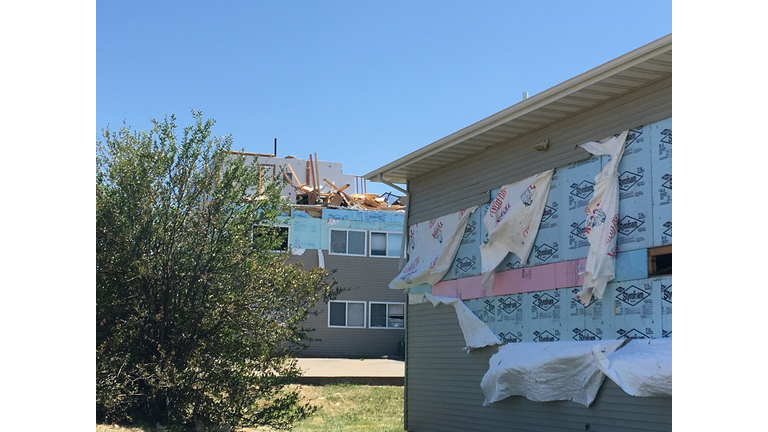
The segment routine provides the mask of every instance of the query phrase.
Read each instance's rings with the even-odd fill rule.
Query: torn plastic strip
[[[488,326],[484,323],[466,306],[462,300],[455,298],[441,297],[430,294],[424,294],[424,297],[432,303],[436,307],[441,303],[447,305],[454,306],[460,326],[464,337],[467,351],[488,346],[501,345],[502,343],[498,336],[493,333]]]

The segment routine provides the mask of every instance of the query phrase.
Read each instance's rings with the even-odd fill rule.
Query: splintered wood
[[[390,205],[384,197],[376,194],[364,193],[360,194],[356,193],[350,195],[344,191],[351,186],[348,184],[338,186],[326,178],[322,179],[328,188],[323,187],[320,183],[319,168],[317,153],[309,155],[306,168],[306,182],[302,183],[289,164],[286,164],[287,169],[282,169],[283,176],[296,192],[296,204],[303,204],[323,206],[344,207],[362,210],[374,210],[395,211],[402,210],[405,206],[397,204]]]

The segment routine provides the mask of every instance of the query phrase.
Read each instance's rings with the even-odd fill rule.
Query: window
[[[648,250],[649,276],[657,276],[672,275],[672,245],[668,245],[649,249]]]
[[[370,232],[370,256],[394,257],[397,258],[400,254],[402,237],[402,233],[386,232]]]
[[[329,254],[344,255],[366,256],[366,231],[358,230],[346,230],[330,229]]]
[[[383,303],[370,302],[370,317],[369,328],[398,328],[402,329],[405,325],[404,316],[405,307],[404,303]]]
[[[348,327],[365,328],[365,302],[361,301],[329,301],[328,327]]]
[[[290,228],[286,225],[285,225],[271,227],[263,226],[255,226],[253,229],[253,238],[254,246],[261,246],[262,241],[271,252],[283,252],[288,251]]]

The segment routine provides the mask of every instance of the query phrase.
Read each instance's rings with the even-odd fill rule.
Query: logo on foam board
[[[582,239],[586,239],[586,237],[584,233],[585,227],[585,221],[581,221],[583,222],[577,223],[575,222],[571,224],[572,229],[573,228],[570,232],[571,235],[578,237]]]
[[[668,285],[664,285],[662,282],[661,287],[662,300],[667,302],[671,304],[672,302],[672,284]]]
[[[542,214],[541,224],[545,222],[553,216],[557,211],[557,203],[553,203],[553,205],[552,206],[546,205]]]
[[[665,338],[670,338],[672,335],[672,331],[670,330],[663,330],[662,333],[662,337]]]
[[[624,338],[631,339],[649,339],[650,337],[646,334],[634,328],[628,331],[621,329],[617,330],[617,334]]]
[[[519,334],[517,335],[511,332],[502,333],[504,332],[498,334],[499,337],[503,342],[508,343],[515,343],[522,342],[522,338]]]
[[[533,295],[533,304],[540,309],[547,311],[556,305],[559,301],[559,299],[547,293],[542,294],[537,294]]]
[[[644,141],[644,138],[642,138],[643,132],[642,126],[638,126],[637,128],[631,129],[629,131],[625,143],[625,149],[636,141],[639,143]]]
[[[650,293],[633,285],[626,288],[621,286],[616,289],[617,293],[616,298],[621,301],[631,306],[635,306],[650,296]]]
[[[619,186],[622,191],[627,191],[639,182],[644,176],[640,173],[636,173],[628,171],[624,171],[624,172],[620,174],[618,178],[619,182]]]
[[[672,130],[670,129],[664,129],[661,133],[661,135],[665,136],[661,139],[661,142],[670,145],[672,145]]]
[[[493,303],[493,300],[489,299],[484,299],[485,307],[484,305],[484,310],[493,315],[495,315],[495,307]]]
[[[462,272],[466,273],[475,265],[476,261],[476,256],[472,255],[474,256],[468,257],[470,256],[458,258],[455,260],[456,268]]]
[[[623,235],[629,235],[636,231],[640,227],[644,224],[644,221],[630,216],[624,216],[619,222],[619,233]]]
[[[497,309],[506,314],[510,314],[522,306],[521,302],[512,297],[502,297],[497,300],[499,304]]]
[[[576,328],[572,330],[575,334],[573,337],[574,340],[579,341],[590,341],[601,340],[600,336],[587,329],[580,329]]]
[[[534,255],[538,260],[545,261],[552,257],[559,250],[555,247],[549,245],[545,243],[538,247],[534,246]]]
[[[535,342],[548,342],[559,341],[559,337],[554,334],[553,334],[548,331],[541,332],[537,331],[533,333],[536,337],[532,340]]]
[[[664,222],[663,227],[667,228],[664,232],[663,230],[663,234],[667,236],[672,237],[672,223],[673,222],[669,221],[665,223]]]
[[[571,186],[571,190],[570,194],[578,197],[584,199],[588,197],[593,193],[595,184],[592,182],[584,180],[577,184],[573,183]]]
[[[464,239],[466,239],[476,231],[476,229],[477,225],[475,221],[468,221],[462,237]]]
[[[672,175],[670,174],[666,174],[661,177],[661,179],[665,181],[663,182],[661,186],[667,189],[673,190],[672,189]]]
[[[508,269],[515,269],[522,268],[522,266],[520,260],[515,260],[517,261],[505,263],[505,267]]]

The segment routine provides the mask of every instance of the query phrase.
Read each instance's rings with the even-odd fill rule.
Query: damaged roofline
[[[414,164],[450,148],[480,134],[528,113],[544,107],[551,103],[627,69],[644,62],[670,49],[672,42],[672,33],[665,36],[548,89],[449,135],[364,175],[367,180],[380,182],[390,174]]]

